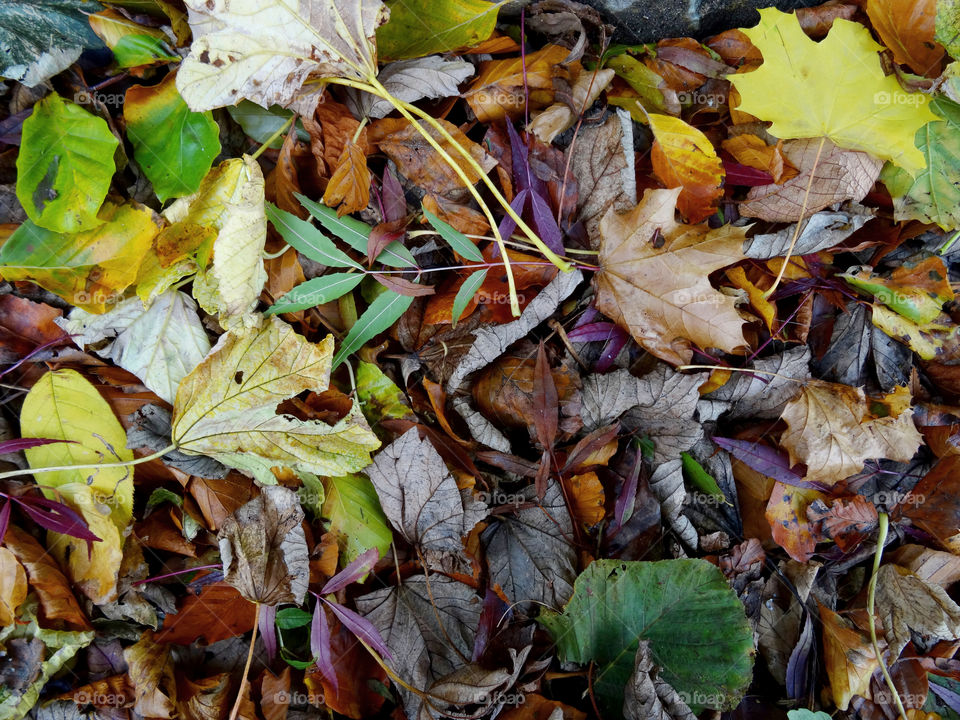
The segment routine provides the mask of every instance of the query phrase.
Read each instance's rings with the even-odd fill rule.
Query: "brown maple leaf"
[[[677,365],[689,362],[692,356],[691,344],[732,352],[746,345],[742,330],[744,319],[735,306],[735,299],[714,289],[707,278],[710,273],[744,259],[742,249],[746,228],[729,226],[711,230],[706,224],[684,225],[675,221],[675,210],[680,188],[665,190],[648,190],[639,204],[622,215],[609,209],[600,224],[599,263],[602,269],[595,276],[598,309],[630,332],[636,341],[649,352],[666,361]]]

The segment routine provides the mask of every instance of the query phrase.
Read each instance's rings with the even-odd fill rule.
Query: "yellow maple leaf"
[[[884,74],[878,53],[882,48],[863,25],[842,19],[835,20],[827,38],[817,43],[804,33],[795,15],[770,8],[759,11],[762,19],[756,27],[742,30],[763,55],[764,62],[758,69],[728,77],[742,98],[738,109],[772,123],[770,133],[782,139],[827,137],[840,147],[863,151],[892,162],[914,175],[925,167],[925,157],[914,144],[914,136],[922,126],[937,119],[929,107],[929,98],[923,94],[904,92],[895,78]]]

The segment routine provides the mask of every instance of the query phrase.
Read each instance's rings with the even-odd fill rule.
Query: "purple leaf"
[[[540,239],[553,251],[559,255],[564,255],[564,250],[561,232],[553,215],[550,207],[546,200],[535,191],[531,189],[531,196],[533,216],[533,221]]]
[[[809,689],[808,685],[810,656],[814,648],[813,624],[811,615],[807,612],[805,623],[799,638],[789,657],[786,673],[786,684],[787,696],[792,699],[799,699],[807,696]]]
[[[405,196],[401,184],[392,169],[388,168],[383,172],[381,191],[382,207],[385,221],[389,222],[399,220],[405,217],[407,208]]]
[[[748,187],[768,185],[773,183],[773,178],[770,174],[730,160],[723,160],[725,183],[729,185],[744,186]]]
[[[518,191],[532,190],[532,178],[528,158],[528,149],[521,139],[512,122],[509,118],[506,123],[511,150],[512,177]]]
[[[323,676],[333,688],[336,694],[338,690],[338,680],[332,659],[331,642],[331,635],[324,608],[323,603],[318,600],[316,604],[311,625],[310,643],[311,653],[316,659],[316,665]]]
[[[11,511],[11,504],[8,498],[6,500],[0,508],[0,542],[2,542],[9,523]]]
[[[587,307],[577,321],[574,327],[578,328],[584,325],[593,323],[600,314],[594,307]]]
[[[611,368],[616,358],[624,347],[630,340],[630,336],[622,330],[609,340],[603,350],[600,356],[595,363],[593,368],[595,372],[601,373],[605,372]]]
[[[347,586],[357,581],[369,573],[379,560],[379,552],[377,548],[370,548],[351,562],[341,571],[329,579],[321,590],[320,594],[334,593]]]
[[[622,528],[633,513],[639,481],[639,476],[642,465],[642,449],[638,447],[635,452],[634,463],[630,473],[627,477],[616,500],[614,517],[617,529]]]
[[[820,483],[803,480],[802,476],[790,467],[787,454],[760,443],[717,437],[713,437],[713,442],[730,453],[733,457],[743,462],[749,467],[765,476],[791,486],[822,491],[830,491],[827,487]]]
[[[945,704],[956,712],[960,713],[960,694],[953,691],[932,681],[929,684],[929,690],[938,696]]]
[[[0,454],[16,452],[34,447],[56,443],[74,443],[77,441],[39,438],[21,438],[0,442]]]
[[[37,355],[47,348],[62,344],[69,342],[72,336],[65,333],[59,337],[38,346],[25,356],[12,365],[0,372],[0,377],[2,377],[28,362]]]
[[[344,626],[382,656],[389,659],[393,657],[376,628],[365,618],[355,612],[335,603],[324,600],[327,606],[333,611]]]
[[[258,622],[263,643],[269,659],[272,661],[276,655],[278,642],[275,622],[277,609],[275,605],[260,604],[259,609],[259,617]]]
[[[503,238],[509,238],[514,232],[517,226],[515,221],[508,215],[505,214],[498,227],[499,232]],[[517,193],[510,205],[516,214],[522,217],[527,197],[531,192],[525,189]]]
[[[618,332],[625,334],[618,326],[610,322],[600,321],[576,327],[567,333],[568,339],[579,342],[607,341],[614,337]]]
[[[488,588],[486,592],[475,638],[472,659],[476,663],[482,655],[501,620],[508,619],[512,612],[509,606],[494,592]]]
[[[87,543],[88,555],[92,553],[92,543],[102,541],[99,537],[91,532],[82,516],[65,504],[45,498],[34,496],[10,496],[10,500],[16,502],[27,515],[40,526],[48,530],[83,540]]]

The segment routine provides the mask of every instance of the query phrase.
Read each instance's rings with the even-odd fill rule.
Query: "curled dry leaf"
[[[336,208],[338,217],[348,214],[358,212],[366,208],[370,199],[370,184],[371,178],[363,149],[351,140],[346,143],[324,193],[323,201],[327,206]]]
[[[10,625],[14,623],[18,608],[27,596],[28,587],[26,571],[14,553],[6,547],[0,547],[0,625]]]
[[[527,130],[537,136],[539,140],[546,144],[550,144],[556,136],[573,126],[579,115],[589,109],[613,79],[615,75],[614,69],[607,69],[588,71],[580,68],[572,87],[572,99],[568,102],[553,104],[534,117]]]
[[[134,687],[135,700],[134,708],[141,716],[151,718],[175,718],[176,687],[169,646],[157,642],[153,632],[147,630],[137,643],[124,650],[123,654],[129,669],[130,679]]]
[[[273,606],[282,603],[302,604],[306,593],[310,572],[306,540],[302,524],[305,518],[296,492],[281,486],[263,487],[260,495],[240,508],[224,522],[218,534],[225,581],[235,587],[247,600]]]
[[[912,633],[931,640],[954,640],[960,637],[960,609],[942,588],[928,583],[905,568],[890,563],[881,567],[878,573],[876,603],[890,652],[889,662],[899,657],[900,653],[910,640]]]
[[[487,61],[480,66],[479,73],[463,96],[480,122],[488,123],[508,117],[514,119],[521,116],[527,103],[530,109],[537,109],[552,102],[554,95],[553,77],[569,54],[568,49],[557,45],[549,45],[542,49],[528,54],[522,59],[518,57],[502,60]]]
[[[609,209],[600,224],[599,263],[602,269],[595,276],[598,309],[630,332],[640,345],[661,359],[678,365],[690,362],[693,353],[691,345],[696,344],[705,349],[715,347],[728,352],[739,350],[747,344],[742,331],[744,320],[736,308],[735,299],[714,289],[708,279],[709,273],[744,259],[742,247],[746,229],[727,225],[713,231],[705,225],[686,226],[678,223],[674,216],[680,188],[669,190],[648,190],[635,208],[620,216]],[[657,238],[663,240],[662,247],[653,241]]]
[[[768,145],[764,139],[749,133],[744,133],[739,135],[733,136],[722,142],[723,149],[730,153],[736,161],[744,165],[769,173],[776,184],[781,184],[797,175],[798,171],[784,155],[782,140],[778,140],[776,145]]]
[[[654,661],[649,641],[640,640],[636,654],[634,669],[626,686],[624,696],[624,717],[628,720],[694,720],[695,716],[683,699],[671,685],[660,677],[660,669]]]
[[[872,675],[879,667],[879,662],[869,639],[852,624],[837,613],[818,603],[820,616],[823,626],[824,660],[834,702],[841,711],[847,709],[854,695],[867,696]]]
[[[420,100],[455,96],[459,94],[458,85],[475,73],[473,65],[462,59],[446,59],[437,55],[394,62],[383,67],[376,78],[393,96],[402,101],[413,102]],[[394,107],[390,102],[366,93],[356,93],[351,90],[350,101],[357,117],[382,118],[394,111]]]

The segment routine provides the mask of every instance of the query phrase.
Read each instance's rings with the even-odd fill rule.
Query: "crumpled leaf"
[[[311,572],[305,535],[302,525],[305,516],[295,492],[280,485],[261,488],[261,494],[240,508],[224,522],[218,534],[219,547],[224,571],[224,580],[235,587],[248,600],[270,606],[286,603],[303,604]]]
[[[374,32],[387,18],[388,12],[380,0],[352,0],[345,2],[330,0],[309,0],[295,4],[279,0],[186,0],[193,40],[189,55],[182,63],[177,76],[177,87],[191,109],[198,112],[237,103],[246,98],[264,107],[293,104],[308,77],[345,77],[361,80],[375,76],[377,67]]]
[[[610,117],[603,125],[582,128],[576,143],[568,149],[571,171],[578,183],[577,216],[583,223],[592,247],[596,249],[600,242],[599,229],[601,221],[610,209],[624,211],[630,207],[631,201],[624,193],[625,182],[624,175],[629,171],[621,123],[617,117]]]
[[[877,578],[876,605],[890,652],[890,661],[896,658],[911,639],[911,632],[929,639],[944,640],[953,640],[960,637],[960,607],[949,597],[944,589],[926,582],[905,568],[891,564],[880,567]]]
[[[738,206],[741,216],[776,222],[798,222],[806,200],[803,218],[836,203],[848,200],[859,202],[871,190],[880,173],[882,162],[867,153],[842,149],[826,140],[817,160],[820,139],[789,140],[783,144],[784,154],[791,164],[800,170],[797,176],[780,184],[775,183],[751,188],[746,197]]]
[[[435,55],[427,57],[393,62],[380,69],[377,79],[393,96],[402,101],[413,102],[422,99],[432,99],[459,95],[458,85],[474,74],[473,64],[461,59],[451,60]],[[360,93],[359,97],[351,93],[352,103],[348,103],[356,116],[381,119],[395,110],[390,102],[367,93]],[[432,6],[432,16],[444,4]],[[402,12],[408,10],[408,6],[398,4]],[[391,23],[396,19],[391,16]]]
[[[266,239],[266,217],[264,207],[264,180],[259,164],[249,156],[226,160],[207,174],[196,193],[179,199],[164,210],[164,216],[170,223],[184,223],[215,228],[219,232],[213,245],[213,260],[210,269],[201,268],[194,282],[194,295],[203,309],[213,314],[218,314],[221,325],[228,328],[237,323],[248,325],[255,323],[257,317],[253,312],[266,279],[262,255]]]
[[[729,403],[728,408],[724,407],[728,418],[753,418],[774,419],[780,416],[786,403],[795,397],[810,376],[809,366],[810,348],[805,345],[787,349],[782,354],[759,359],[753,362],[753,367],[763,372],[753,375],[746,373],[735,373],[723,386],[704,396],[698,407],[701,421],[710,415],[702,409],[705,403],[714,402],[721,404]]]
[[[577,112],[588,110],[611,82],[615,74],[613,69],[607,68],[588,71],[581,68],[572,84],[571,96],[567,102],[557,102],[537,114],[526,128],[528,132],[534,134],[542,143],[551,144],[556,136],[570,128],[576,123],[578,116]]]
[[[845,618],[818,603],[820,617],[823,627],[824,660],[834,702],[840,710],[846,710],[854,695],[867,696],[872,675],[879,667],[879,661],[868,637],[861,633]]]
[[[495,27],[499,5],[485,0],[446,0],[439,2],[432,0],[392,0],[386,4],[390,11],[389,21],[380,27],[376,32],[377,49],[383,59],[397,60],[418,57],[473,46],[489,38]]]
[[[687,496],[684,480],[682,462],[678,457],[658,465],[648,480],[651,491],[661,506],[661,516],[677,533],[681,540],[690,547],[696,549],[699,544],[698,533],[688,518],[682,514],[683,506]]]
[[[336,207],[338,216],[358,212],[366,208],[370,199],[370,172],[367,165],[366,156],[362,148],[351,140],[348,140],[328,182],[322,201],[330,207]]]
[[[624,697],[623,713],[626,720],[694,720],[695,716],[679,694],[665,681],[660,676],[660,669],[653,660],[650,642],[642,639],[638,645],[634,663],[634,670],[625,688]]]
[[[472,656],[475,634],[480,620],[482,603],[471,587],[443,575],[432,574],[428,577],[419,575],[404,579],[403,584],[397,587],[385,588],[357,598],[357,608],[376,628],[392,653],[392,658],[385,661],[409,685],[421,690],[461,667],[464,659]],[[420,698],[401,688],[400,692],[407,717],[417,717],[422,703]]]
[[[867,459],[882,458],[904,462],[911,459],[923,441],[914,424],[907,391],[904,387],[883,398],[889,405],[885,416],[874,415],[875,406],[869,402],[862,389],[810,379],[799,396],[785,406],[782,417],[788,428],[781,437],[779,444],[789,452],[791,465],[801,462],[807,465],[806,479],[831,485],[862,470]]]
[[[837,246],[874,217],[872,211],[862,208],[863,212],[824,211],[814,214],[806,220],[793,248],[792,255],[799,256],[814,253]],[[747,257],[757,259],[767,259],[787,256],[796,228],[794,224],[774,233],[755,235],[746,242],[744,252]]]
[[[884,73],[878,53],[881,49],[864,26],[844,19],[835,20],[826,38],[818,44],[805,35],[795,15],[768,8],[760,11],[760,25],[742,30],[760,51],[764,60],[760,68],[749,72],[732,74],[727,77],[742,98],[738,110],[773,123],[769,133],[782,139],[827,137],[840,148],[864,151],[884,160],[889,160],[914,175],[925,167],[925,158],[914,144],[914,136],[922,126],[936,118],[929,108],[929,98],[923,93],[905,93],[895,77]]]
[[[13,552],[7,548],[0,546],[0,625],[11,625],[14,621],[19,607],[26,598],[28,589],[27,577],[25,569]]]
[[[955,295],[949,280],[948,268],[940,257],[930,256],[916,263],[908,262],[894,269],[888,278],[875,276],[869,267],[852,267],[846,272],[838,275],[857,288],[874,295],[876,299],[907,319],[920,325],[933,322],[940,314],[944,304],[955,299]]]
[[[722,184],[724,173],[722,163],[709,139],[700,131],[678,118],[651,112],[647,117],[655,139],[651,152],[651,160],[654,172],[666,188],[681,188],[677,201],[676,207],[689,223],[700,223],[715,213],[717,201],[723,195]]]
[[[491,583],[500,588],[511,603],[533,602],[556,608],[560,607],[570,599],[576,577],[576,551],[569,541],[573,534],[573,527],[560,485],[556,482],[549,484],[542,500],[538,501],[533,487],[513,496],[515,504],[532,503],[532,507],[519,508],[513,514],[497,514],[482,536],[489,564]]]
[[[153,718],[173,718],[176,714],[177,687],[174,677],[174,667],[170,653],[170,645],[157,643],[153,632],[147,630],[138,642],[124,650],[124,657],[129,667],[129,675],[134,688],[135,697],[134,708],[141,716]]]
[[[72,310],[68,319],[58,323],[79,347],[90,346],[98,354],[137,376],[162,399],[172,403],[179,383],[206,355],[210,348],[210,343],[197,314],[196,305],[190,297],[180,291],[168,291],[159,297],[146,309],[139,298],[131,298],[120,303],[104,314],[93,315],[79,308]]]
[[[323,476],[337,476],[361,470],[370,462],[370,452],[380,444],[367,425],[356,405],[349,415],[332,427],[320,420],[299,420],[291,415],[277,415],[277,404],[306,390],[320,392],[328,388],[334,338],[330,335],[319,344],[309,343],[278,318],[273,316],[264,320],[261,329],[245,329],[225,333],[207,357],[181,382],[174,405],[172,437],[179,450],[187,453],[208,455],[226,465],[252,473],[260,483],[273,484],[277,481],[271,472],[271,467],[282,466]]]
[[[550,44],[536,51],[526,54],[524,58],[517,57],[487,61],[481,64],[477,75],[463,96],[480,122],[487,123],[502,121],[505,117],[515,119],[523,115],[525,105],[534,110],[553,101],[555,94],[552,80],[559,64],[564,63],[569,54],[569,49],[558,45]]]
[[[693,353],[691,342],[705,348],[715,347],[731,353],[747,344],[742,329],[744,321],[735,306],[735,299],[719,292],[710,285],[708,273],[743,260],[742,247],[746,229],[726,225],[713,231],[705,225],[689,226],[676,222],[674,215],[680,188],[666,190],[648,190],[636,207],[621,216],[609,209],[600,224],[599,266],[603,269],[595,275],[598,309],[630,332],[640,345],[661,359],[678,365],[690,362]],[[656,248],[651,240],[658,234],[665,243]]]
[[[486,514],[486,505],[473,499],[468,490],[461,491],[440,455],[428,440],[420,438],[418,429],[414,426],[377,454],[372,463],[365,471],[376,489],[383,511],[394,527],[406,540],[428,554],[460,554],[462,550],[462,539]],[[409,478],[417,478],[416,482],[410,482]]]
[[[417,720],[449,718],[469,712],[474,715],[494,714],[508,703],[510,688],[516,683],[533,646],[528,646],[518,651],[513,648],[507,648],[510,666],[485,669],[479,662],[470,663],[435,681],[427,690],[430,696],[430,708],[424,705]]]

